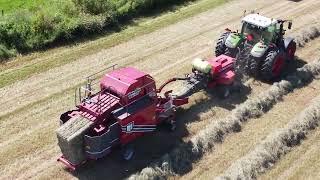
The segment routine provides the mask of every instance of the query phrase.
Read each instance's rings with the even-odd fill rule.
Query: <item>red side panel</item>
[[[233,83],[235,78],[234,68],[233,68],[235,60],[234,59],[234,58],[224,55],[221,55],[219,56],[209,60],[208,62],[212,65],[212,71],[211,73],[214,78],[215,79],[217,84],[223,84],[228,85]]]
[[[234,64],[234,58],[224,55],[221,55],[219,56],[208,60],[208,62],[212,65],[212,69],[213,73],[212,71],[213,75],[215,73],[220,73],[220,72],[232,69]]]
[[[149,106],[141,109],[141,110],[134,114],[132,114],[123,119],[118,121],[121,126],[120,140],[121,144],[126,144],[132,141],[146,133],[151,132],[153,132],[156,128],[157,122],[155,117],[156,105],[157,104],[152,104]]]
[[[233,83],[235,79],[235,73],[232,71],[228,71],[224,73],[222,73],[220,74],[217,80],[217,83],[220,84],[229,85]]]

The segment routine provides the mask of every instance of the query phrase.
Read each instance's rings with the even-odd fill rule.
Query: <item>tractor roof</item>
[[[278,21],[275,19],[273,19],[262,16],[258,14],[250,14],[246,16],[242,19],[243,22],[247,22],[247,23],[255,25],[260,27],[265,28],[271,25],[276,23]]]

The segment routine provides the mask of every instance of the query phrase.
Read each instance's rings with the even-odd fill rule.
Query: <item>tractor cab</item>
[[[274,40],[276,33],[279,29],[281,27],[277,27],[277,20],[265,17],[258,14],[250,14],[243,18],[242,22],[242,26],[241,33],[244,36],[250,41],[256,43],[260,41],[263,41],[267,43],[271,42]]]

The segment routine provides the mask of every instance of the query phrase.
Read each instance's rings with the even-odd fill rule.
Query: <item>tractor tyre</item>
[[[239,76],[240,75],[249,74],[250,70],[249,69],[249,64],[250,64],[249,60],[250,55],[250,51],[249,51],[245,48],[242,49],[237,53],[235,59],[236,57],[236,61],[234,65],[235,70]]]
[[[255,57],[251,56],[250,55],[248,67],[250,75],[254,77],[257,77],[259,73],[260,58]]]
[[[286,53],[288,62],[290,63],[290,61],[294,59],[295,54],[297,46],[295,41],[291,41],[287,48],[286,49]]]
[[[237,50],[238,52],[237,48],[230,48],[226,47],[224,55],[225,54],[227,56],[234,58],[236,58],[237,54]]]
[[[216,44],[215,51],[216,56],[221,56],[219,55],[225,54],[226,50],[226,47],[225,42],[230,33],[231,32],[224,32],[219,38]]]
[[[266,57],[261,64],[260,75],[263,80],[269,81],[280,76],[282,73],[283,69],[285,66],[285,57],[284,53],[279,51],[280,50],[276,48],[271,50],[267,53]]]

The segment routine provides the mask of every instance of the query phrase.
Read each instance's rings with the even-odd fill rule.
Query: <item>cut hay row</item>
[[[184,174],[192,169],[192,163],[200,159],[205,152],[212,150],[216,143],[220,143],[227,134],[240,131],[243,123],[247,121],[248,119],[258,117],[273,107],[282,97],[295,89],[303,86],[307,84],[317,76],[320,74],[320,60],[317,60],[298,69],[296,72],[289,76],[284,80],[273,84],[267,91],[263,92],[256,97],[251,98],[231,111],[230,115],[224,118],[207,125],[207,127],[201,131],[188,142],[182,144],[171,152],[162,157],[162,159],[151,167],[145,168],[140,172],[128,178],[130,179],[159,179],[178,174]]]
[[[312,27],[308,30],[304,30],[303,32],[298,35],[295,36],[295,40],[299,49],[300,46],[300,48],[305,46],[306,44],[307,43],[312,40],[319,37],[320,35],[320,27],[316,26]]]
[[[274,164],[284,155],[297,145],[305,138],[309,131],[315,128],[319,125],[320,121],[320,95],[314,99],[311,105],[304,110],[283,128],[275,131],[267,136],[267,138],[252,151],[235,162],[226,170],[224,174],[216,179],[256,179],[258,174],[262,173]]]

